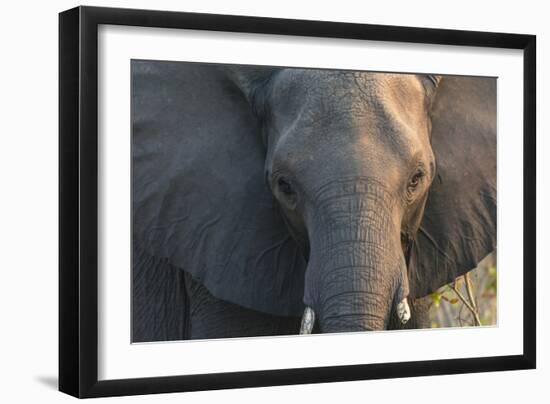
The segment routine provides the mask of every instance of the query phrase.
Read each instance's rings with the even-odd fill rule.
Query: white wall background
[[[75,1],[62,0],[55,3],[33,1],[5,3],[2,9],[0,79],[0,190],[0,249],[2,253],[0,281],[0,401],[12,403],[39,401],[43,403],[69,402],[70,397],[57,392],[57,64],[57,13],[79,4]],[[550,132],[550,120],[545,112],[550,108],[550,78],[543,73],[550,70],[550,34],[544,2],[527,0],[519,2],[461,0],[453,3],[438,1],[399,1],[365,2],[342,0],[325,4],[320,1],[295,1],[222,0],[178,1],[158,0],[154,2],[113,0],[109,1],[92,1],[87,5],[142,8],[311,19],[425,27],[529,33],[538,35],[538,197],[538,370],[416,378],[178,394],[108,399],[117,402],[171,402],[208,403],[212,402],[269,403],[308,401],[319,403],[354,400],[416,403],[430,401],[452,403],[534,399],[547,396],[546,384],[550,377],[550,351],[546,343],[550,338],[547,312],[550,308],[543,285],[550,280],[550,274],[542,269],[550,259],[547,245],[550,240],[544,230],[549,224],[549,215],[541,209],[550,203],[545,173],[550,169],[550,159],[543,157],[543,151],[550,148],[550,140],[541,134]]]

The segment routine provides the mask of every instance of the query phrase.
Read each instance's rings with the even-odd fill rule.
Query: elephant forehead
[[[307,70],[300,69],[283,72],[273,84],[272,91],[274,95],[271,103],[274,138],[273,142],[284,160],[292,160],[293,154],[297,154],[297,159],[302,162],[304,151],[313,159],[319,157],[323,150],[329,149],[332,157],[337,158],[340,153],[344,159],[356,156],[361,159],[370,154],[376,153],[385,155],[387,160],[392,155],[402,161],[407,161],[421,150],[429,150],[428,119],[426,107],[426,95],[420,80],[414,75],[400,75],[383,73]]]
[[[301,108],[296,109],[296,105],[307,106],[310,111],[324,116],[328,113],[336,113],[357,116],[379,112],[383,112],[388,109],[411,115],[424,109],[425,92],[417,76],[412,74],[398,74],[369,72],[293,69],[283,71],[279,74],[273,84],[272,93],[275,99],[275,105],[283,104],[298,112]]]
[[[274,81],[271,88],[270,107],[272,122],[278,133],[298,132],[305,134],[347,133],[351,134],[388,136],[400,138],[407,137],[414,142],[414,138],[418,133],[426,132],[428,119],[427,110],[426,93],[422,84],[416,75],[345,71],[313,70],[296,69],[281,72]]]

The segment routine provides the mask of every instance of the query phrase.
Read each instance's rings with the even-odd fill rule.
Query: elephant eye
[[[284,207],[291,210],[296,208],[298,197],[297,199],[297,194],[294,188],[289,181],[282,177],[277,178],[277,185],[278,193],[280,197],[278,198]]]
[[[420,172],[418,173],[417,173],[411,178],[410,183],[411,186],[416,187],[419,183],[423,175],[424,174]]]
[[[412,194],[421,182],[424,176],[424,172],[420,170],[419,170],[411,177],[408,184],[407,189],[410,198]]]
[[[277,181],[279,189],[283,194],[287,196],[291,196],[295,194],[295,193],[291,185],[288,181],[281,177]]]

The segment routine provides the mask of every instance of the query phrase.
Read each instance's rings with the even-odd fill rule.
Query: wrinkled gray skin
[[[310,252],[305,282],[304,303],[316,312],[323,332],[378,330],[386,328],[392,307],[410,294],[406,266],[401,244],[401,233],[416,232],[428,190],[435,173],[435,160],[430,146],[426,96],[423,83],[416,77],[400,75],[365,75],[360,73],[295,70],[281,72],[273,81],[272,86],[279,89],[269,100],[272,117],[266,134],[269,140],[266,168],[268,181],[292,232]]]
[[[403,327],[396,315],[397,304],[407,298],[413,315],[406,327],[427,326],[425,295],[470,270],[496,247],[496,81],[492,79],[300,69],[280,69],[159,62],[134,61],[132,65],[133,83],[133,162],[134,280],[133,307],[134,341],[286,334],[298,333],[301,315],[305,306],[312,308],[316,316],[314,332],[339,332],[377,330]]]

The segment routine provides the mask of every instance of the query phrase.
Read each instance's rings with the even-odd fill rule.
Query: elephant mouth
[[[301,324],[299,334],[302,335],[307,335],[312,334],[315,323],[316,316],[314,310],[310,307],[306,306],[306,307],[302,316]],[[406,297],[402,301],[397,304],[396,308],[396,312],[399,319],[402,324],[406,324],[410,320],[411,316],[411,310]]]

